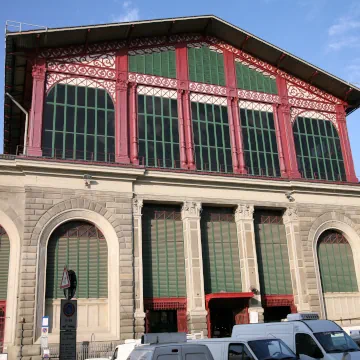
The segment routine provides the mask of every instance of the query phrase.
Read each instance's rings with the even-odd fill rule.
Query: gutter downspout
[[[29,113],[13,98],[14,97],[7,92],[6,93],[6,94],[25,115],[25,125],[24,142],[23,151],[23,155],[26,156],[27,152],[27,145],[28,127],[28,121]]]

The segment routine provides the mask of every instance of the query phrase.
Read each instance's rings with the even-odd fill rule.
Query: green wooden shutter
[[[108,254],[107,243],[100,231],[93,225],[83,222],[69,222],[56,229],[49,240],[47,252],[46,287],[46,298],[62,298],[63,294],[59,287],[64,266],[67,265],[67,268],[75,271],[77,275],[77,285],[76,298],[107,298],[108,290]]]
[[[205,293],[234,292],[242,292],[240,265],[240,259],[237,232],[233,211],[232,209],[210,208],[204,208],[201,217],[201,233],[202,243],[203,265]]]
[[[192,101],[191,103],[194,145],[195,147],[195,156],[196,166],[198,170],[230,173],[233,172],[230,136],[230,132],[228,120],[227,107],[215,104],[200,103]]]
[[[47,94],[44,114],[42,147],[44,156],[65,159],[75,159],[91,161],[111,162],[115,162],[115,113],[113,101],[106,90],[98,88],[75,86],[63,84],[58,84]]]
[[[143,226],[142,232],[143,238],[143,268],[144,290],[144,297],[148,298],[175,297],[181,297],[186,296],[185,273],[184,245],[183,234],[183,227],[180,212],[178,208],[163,206],[155,206],[145,205],[143,212],[143,218],[142,222]]]
[[[189,46],[188,49],[189,79],[192,81],[218,85],[225,86],[225,81],[224,64],[223,53],[219,52],[214,49],[210,49],[208,46],[204,45],[201,47],[193,47]]]
[[[276,133],[273,114],[272,112],[240,108],[240,115],[244,149],[245,164],[250,175],[260,176],[279,177],[280,175],[280,170],[278,150],[276,138]]]
[[[282,214],[275,211],[263,211],[257,210],[254,217],[255,235],[259,274],[261,293],[265,295],[279,295],[292,294],[292,287],[288,251],[285,227],[282,220]]]
[[[170,168],[180,168],[180,151],[178,125],[177,103],[177,99],[174,99],[138,94],[138,122],[139,144],[139,155],[140,163],[146,166]]]
[[[10,243],[9,238],[7,234],[0,224],[0,300],[6,300],[7,298],[8,276],[9,269],[10,249]]]
[[[346,181],[346,177],[344,164],[340,141],[337,131],[331,121],[327,120],[298,117],[295,122],[293,127],[295,144],[298,162],[298,167],[302,177],[312,179],[319,179],[333,181]]]
[[[357,292],[358,288],[353,256],[351,246],[343,235],[333,230],[330,230],[323,233],[319,239],[318,248],[318,256],[322,285],[323,293],[332,292]]]
[[[269,75],[265,75],[261,72],[244,64],[240,62],[236,61],[235,64],[236,71],[237,87],[241,89],[255,91],[260,92],[264,92],[273,94],[277,94],[278,92],[277,90],[276,79]]]
[[[150,53],[138,54],[134,51],[129,52],[129,71],[137,73],[146,74],[171,78],[176,78],[176,63],[175,50],[166,50],[164,51],[154,51]]]

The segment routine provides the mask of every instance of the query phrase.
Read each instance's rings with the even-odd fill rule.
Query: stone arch
[[[105,208],[96,202],[81,198],[74,198],[57,204],[50,209],[41,218],[36,225],[32,234],[32,239],[36,240],[38,245],[37,278],[36,302],[35,315],[35,341],[39,341],[41,326],[41,322],[45,309],[45,300],[47,252],[47,245],[50,237],[54,230],[63,223],[75,220],[82,220],[94,224],[104,234],[108,247],[108,298],[109,306],[108,316],[110,321],[108,321],[108,331],[104,340],[115,340],[119,339],[120,333],[120,320],[119,293],[120,289],[119,282],[119,271],[120,251],[119,238],[123,237],[121,227],[118,223],[116,217]],[[88,341],[90,336],[78,334],[78,341]],[[50,334],[49,341],[58,342],[58,336],[54,335],[54,339],[50,339]],[[102,340],[100,334],[95,340]]]
[[[17,213],[6,203],[0,200],[0,223],[5,230],[10,240],[10,253],[9,270],[6,309],[5,335],[4,342],[5,346],[10,345],[14,345],[17,319],[18,289],[20,265],[20,258],[21,246],[20,233],[23,227],[23,222]]]
[[[316,282],[320,304],[320,308],[322,317],[326,317],[326,311],[324,298],[321,281],[317,248],[320,236],[327,230],[334,230],[342,233],[350,244],[353,254],[355,268],[358,287],[360,290],[360,227],[355,224],[350,218],[343,214],[333,211],[321,215],[315,220],[309,232],[307,244],[309,249],[312,249],[313,255],[313,270],[315,274]]]

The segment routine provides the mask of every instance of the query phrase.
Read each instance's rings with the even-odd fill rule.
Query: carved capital
[[[116,82],[116,90],[125,91],[127,91],[128,83],[128,81],[127,80],[117,79]]]
[[[135,197],[133,200],[133,215],[141,216],[142,214],[143,203],[143,199],[142,199]]]
[[[39,65],[35,64],[32,69],[32,75],[34,79],[42,80],[46,78],[45,77],[46,70],[44,65]]]
[[[283,216],[283,220],[285,224],[286,223],[298,221],[298,212],[297,208],[292,207],[288,207],[290,208],[287,208]]]
[[[178,89],[184,90],[188,90],[189,88],[189,81],[183,80],[178,80],[178,84],[177,85]]]
[[[200,202],[190,201],[185,201],[182,208],[182,219],[189,218],[199,218],[201,213],[202,207]]]
[[[338,123],[341,122],[346,122],[346,112],[344,106],[340,105],[336,105],[336,119]]]
[[[253,205],[243,204],[239,204],[235,212],[235,220],[236,222],[242,220],[253,220],[254,207]]]

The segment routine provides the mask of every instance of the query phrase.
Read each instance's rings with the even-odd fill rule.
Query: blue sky
[[[100,1],[88,0],[65,0],[59,1],[39,0],[32,2],[25,0],[2,1],[0,8],[0,23],[5,27],[5,20],[12,20],[52,27],[92,24],[119,21],[126,21],[191,15],[214,14],[294,54],[347,81],[360,85],[360,2],[349,0],[239,0],[235,1],[223,0],[185,0],[175,1],[155,0],[151,1],[137,0],[104,0]],[[360,109],[348,118],[348,126],[353,155],[357,174],[360,176],[360,141],[356,141],[360,130]],[[3,71],[0,80],[1,93],[0,98],[0,153],[3,148],[3,83],[4,75]],[[0,69],[4,70],[4,48],[0,46]]]

